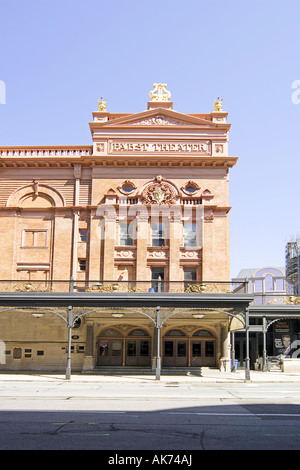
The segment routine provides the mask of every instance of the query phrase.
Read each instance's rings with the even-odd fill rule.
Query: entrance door
[[[126,339],[126,354],[125,361],[126,365],[137,366],[145,366],[150,365],[150,340],[146,339]]]
[[[191,367],[208,367],[216,365],[215,354],[215,340],[196,340],[192,339],[190,343],[190,347]]]
[[[178,329],[174,329],[167,332],[164,338],[163,343],[163,365],[169,367],[186,367],[188,364],[188,341],[184,332]]]
[[[151,364],[151,358],[150,354],[151,348],[150,349],[151,342],[149,337],[149,333],[145,330],[141,328],[135,328],[129,332],[126,339],[125,350],[125,366],[147,366]]]
[[[214,340],[193,340],[192,338],[190,345],[191,367],[212,367],[216,365],[215,342]]]
[[[108,339],[100,338],[98,341],[98,365],[109,366],[122,366],[122,343],[123,343],[121,339]]]
[[[103,331],[97,339],[97,366],[146,366],[151,365],[151,339],[148,331],[142,328],[133,328],[125,337],[118,329],[111,327]]]
[[[195,331],[190,339],[190,367],[212,367],[216,366],[216,341],[214,335],[208,330],[204,329],[200,329]]]
[[[115,328],[107,328],[106,330],[102,331],[101,335],[97,339],[97,365],[104,366],[122,366],[123,360],[123,340],[121,332]]]
[[[187,340],[183,339],[165,339],[163,347],[163,365],[170,367],[187,367]]]

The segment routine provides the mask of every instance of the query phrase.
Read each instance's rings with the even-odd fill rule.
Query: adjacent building
[[[289,287],[291,293],[298,296],[300,295],[300,235],[298,234],[295,240],[287,243],[286,248],[286,274],[287,280]]]

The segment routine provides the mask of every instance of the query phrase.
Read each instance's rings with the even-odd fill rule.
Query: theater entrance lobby
[[[144,328],[133,328],[125,324],[117,327],[111,327],[102,329],[96,339],[96,351],[95,364],[97,368],[115,366],[146,367],[150,367],[157,354],[156,349],[152,347],[156,345],[155,336],[155,331],[149,331]],[[207,329],[200,329],[193,325],[189,325],[184,327],[167,329],[162,339],[162,367],[216,367],[216,353],[217,349],[216,345],[217,339],[214,332]]]
[[[3,346],[5,350],[5,359],[0,366],[0,370],[28,370],[61,371],[66,370],[66,377],[70,378],[71,372],[82,373],[113,373],[117,367],[126,373],[133,368],[144,369],[156,374],[157,379],[166,369],[179,370],[185,368],[220,367],[233,363],[231,341],[232,330],[243,330],[247,340],[248,332],[248,309],[253,297],[243,293],[147,293],[109,292],[101,293],[87,292],[51,293],[39,292],[0,292],[0,309],[3,322]],[[18,336],[12,336],[12,331],[18,331]],[[21,352],[17,357],[17,350]]]
[[[151,340],[149,332],[142,328],[134,328],[126,332],[127,328],[125,324],[122,332],[122,328],[105,328],[97,338],[96,345],[97,352],[96,363],[97,366],[151,366]]]
[[[171,329],[164,335],[163,342],[163,350],[162,365],[168,367],[216,367],[216,339],[211,331],[204,329],[197,329],[190,334],[182,329]]]

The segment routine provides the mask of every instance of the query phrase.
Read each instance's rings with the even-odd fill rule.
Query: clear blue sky
[[[299,205],[300,104],[292,103],[292,83],[300,78],[300,0],[265,0],[246,2],[235,0],[163,0],[17,0],[13,1],[1,0],[0,80],[6,84],[6,104],[0,104],[0,145],[28,145],[91,144],[91,138],[88,123],[100,97],[106,97],[108,110],[112,112],[139,112],[144,110],[154,82],[166,82],[171,92],[175,110],[182,113],[212,112],[215,97],[223,97],[223,109],[229,112],[229,120],[232,124],[230,135],[230,155],[239,157],[238,163],[230,172],[230,218],[231,276],[236,276],[241,268],[260,267],[268,265],[285,266],[285,244],[300,230]]]

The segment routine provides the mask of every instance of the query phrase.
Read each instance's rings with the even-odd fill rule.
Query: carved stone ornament
[[[105,112],[107,111],[106,106],[106,100],[105,100],[101,97],[100,101],[99,99],[98,102],[98,111]]]
[[[99,152],[103,152],[104,150],[104,143],[97,143],[96,146],[96,150]]]
[[[219,96],[217,100],[215,100],[214,109],[215,112],[221,112],[222,110],[222,103],[223,99],[220,99]]]
[[[76,178],[80,178],[81,176],[81,165],[77,164],[75,164],[74,167],[74,177]]]
[[[166,116],[159,114],[139,121],[134,122],[133,125],[139,126],[149,126],[153,125],[160,126],[187,126],[190,124],[183,121],[175,119],[170,118]]]
[[[164,102],[169,100],[171,97],[171,93],[166,89],[167,85],[168,84],[157,83],[155,83],[153,84],[154,90],[150,91],[150,93],[149,94],[152,101]]]
[[[171,205],[175,203],[176,199],[176,192],[174,188],[169,184],[165,182],[161,181],[160,177],[158,177],[156,182],[151,183],[143,190],[142,195],[142,202],[147,205],[151,205],[154,204],[159,205],[166,204]]]

